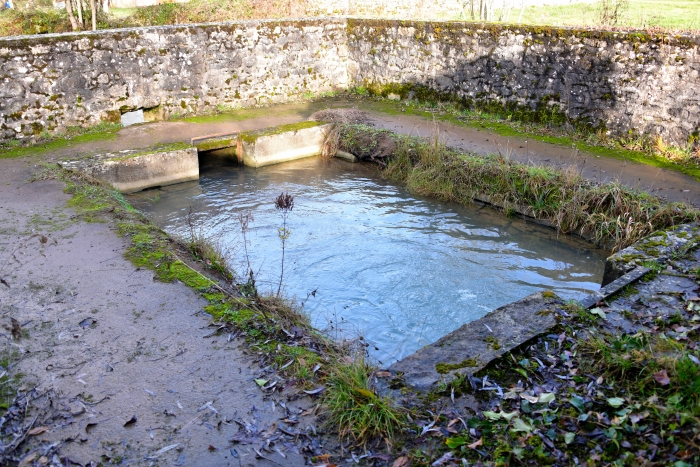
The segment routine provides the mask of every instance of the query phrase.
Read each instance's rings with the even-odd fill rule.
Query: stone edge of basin
[[[65,161],[57,163],[64,169],[76,171],[88,176],[111,184],[114,188],[123,193],[130,193],[158,186],[164,186],[199,179],[199,166],[197,149],[183,144],[177,144],[170,147],[146,149],[142,150],[127,150],[96,155],[77,160]]]
[[[332,123],[312,121],[301,122],[245,132],[241,132],[238,136],[237,154],[239,159],[244,165],[257,168],[288,161],[314,156],[321,154],[328,132],[333,127]]]
[[[549,332],[557,323],[557,315],[567,316],[562,307],[563,303],[553,292],[541,291],[501,307],[474,321],[466,324],[435,342],[391,365],[388,369],[392,377],[400,377],[403,383],[412,389],[421,392],[426,392],[437,388],[440,383],[448,383],[459,377],[475,374],[494,360],[535,338]],[[651,270],[646,267],[638,266],[580,301],[581,306],[585,309],[590,309],[641,278]],[[381,384],[379,390],[385,394],[391,392],[387,385]]]
[[[602,283],[602,287],[607,285],[638,267],[653,262],[663,264],[675,254],[686,252],[700,244],[700,233],[698,229],[698,223],[688,223],[664,230],[655,232],[632,245],[615,253],[607,258]]]

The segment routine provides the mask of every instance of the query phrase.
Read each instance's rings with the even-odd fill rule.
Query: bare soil
[[[233,336],[216,334],[210,317],[202,311],[205,301],[182,283],[157,283],[151,271],[137,268],[122,257],[127,243],[115,234],[112,222],[85,222],[66,204],[70,196],[63,193],[63,183],[55,180],[28,182],[33,172],[39,170],[32,159],[4,160],[0,172],[0,275],[7,284],[0,284],[0,322],[9,329],[0,329],[0,351],[4,356],[0,372],[15,378],[16,393],[1,400],[11,408],[0,421],[0,465],[89,465],[117,463],[133,465],[304,465],[306,458],[327,452],[315,414],[316,401],[298,395],[294,388],[271,395],[263,393],[254,380],[273,371],[255,365],[258,356]],[[11,317],[19,322],[22,331],[12,333]]]

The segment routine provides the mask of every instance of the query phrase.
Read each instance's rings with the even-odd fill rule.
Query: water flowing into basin
[[[586,291],[598,290],[606,254],[577,239],[558,237],[555,231],[520,220],[507,218],[489,208],[465,207],[415,196],[378,176],[373,166],[313,158],[256,169],[218,164],[202,165],[200,182],[190,182],[145,192],[131,200],[168,232],[188,236],[187,215],[191,206],[195,228],[238,248],[237,259],[243,256],[238,213],[250,209],[254,218],[248,234],[250,256],[262,291],[276,291],[280,271],[281,243],[277,232],[283,221],[272,202],[283,191],[295,196],[295,207],[287,221],[291,234],[287,241],[283,293],[302,302],[318,328],[331,328],[332,336],[361,333],[369,344],[370,354],[384,363],[395,361],[493,309],[542,289],[551,289],[565,299],[581,297]]]

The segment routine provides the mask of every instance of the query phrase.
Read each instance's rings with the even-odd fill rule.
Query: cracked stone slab
[[[389,369],[394,374],[402,373],[404,382],[410,387],[419,391],[429,391],[441,382],[448,382],[460,376],[476,373],[495,359],[535,337],[549,331],[556,323],[556,315],[562,302],[556,295],[550,292],[538,292],[492,311],[482,318],[464,325],[433,343],[392,365]]]

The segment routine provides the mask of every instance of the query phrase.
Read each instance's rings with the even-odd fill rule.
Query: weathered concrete
[[[604,274],[601,286],[606,286],[615,280],[642,265],[655,262],[663,264],[674,255],[682,254],[697,246],[699,241],[697,236],[698,224],[686,224],[665,230],[657,232],[622,250],[610,256],[606,261]]]
[[[60,162],[60,165],[66,169],[78,171],[95,178],[109,183],[121,192],[128,193],[158,186],[162,186],[199,179],[199,167],[197,151],[194,147],[186,148],[173,149],[156,149],[149,151],[140,151],[132,150],[103,154],[76,161]]]
[[[467,324],[391,366],[389,370],[393,373],[403,373],[403,378],[406,384],[415,390],[426,391],[434,389],[439,382],[448,382],[462,375],[471,375],[485,367],[488,363],[514,348],[542,333],[546,332],[556,324],[555,316],[562,301],[551,292],[538,292],[520,300],[494,310],[478,320]]]
[[[328,131],[332,128],[332,124],[308,121],[297,124],[284,125],[255,131],[240,133],[238,143],[238,153],[239,161],[248,166],[259,167],[312,156],[320,154]]]

